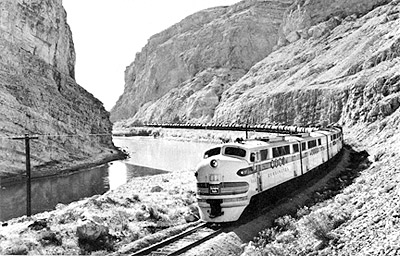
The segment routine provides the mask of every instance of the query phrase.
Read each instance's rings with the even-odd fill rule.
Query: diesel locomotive
[[[239,140],[233,143],[227,143],[207,150],[204,154],[204,159],[197,165],[195,174],[197,181],[197,197],[201,220],[208,222],[232,222],[238,220],[241,215],[249,204],[252,197],[265,192],[277,186],[290,180],[295,179],[309,172],[333,158],[343,148],[343,136],[341,127],[332,127],[321,129],[314,129],[309,131],[290,135],[284,134],[261,138],[245,140]]]

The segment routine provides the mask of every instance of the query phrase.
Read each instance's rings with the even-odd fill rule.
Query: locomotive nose
[[[206,221],[215,222],[227,222],[237,220],[248,203],[248,196],[247,194],[250,188],[250,184],[246,177],[241,177],[237,175],[238,170],[249,166],[249,164],[244,160],[219,155],[204,159],[197,167],[197,196],[201,218]]]
[[[235,171],[235,172],[241,168],[245,167],[247,166],[246,162],[240,159],[237,159],[229,157],[218,155],[220,156],[209,157],[211,158],[204,159],[197,165],[196,170],[199,174],[203,172],[220,172]]]

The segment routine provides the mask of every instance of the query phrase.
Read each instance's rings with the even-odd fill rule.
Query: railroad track
[[[203,223],[193,228],[175,236],[134,253],[130,256],[149,255],[178,255],[183,253],[199,245],[223,232],[223,228],[219,227],[215,227],[208,223]]]

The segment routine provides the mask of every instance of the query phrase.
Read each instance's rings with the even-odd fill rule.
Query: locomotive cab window
[[[288,144],[287,146],[277,147],[272,149],[272,153],[274,158],[277,157],[278,157],[290,154],[290,147]]]
[[[221,152],[221,148],[219,147],[211,149],[207,151],[206,151],[204,155],[204,159],[208,158],[215,155],[219,155]]]
[[[244,157],[246,156],[246,150],[242,149],[243,148],[231,147],[226,147],[225,150],[224,154],[227,155],[233,156]]]
[[[294,153],[300,152],[299,151],[299,145],[297,144],[293,144],[293,149]]]
[[[316,147],[317,144],[315,140],[311,140],[313,141],[308,141],[308,148],[310,149]]]
[[[266,149],[264,150],[260,150],[261,161],[266,160],[268,157],[268,150]]]

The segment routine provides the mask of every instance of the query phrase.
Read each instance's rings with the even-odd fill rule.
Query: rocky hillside
[[[150,38],[146,46],[136,56],[135,61],[125,70],[125,91],[111,112],[112,121],[116,121],[136,116],[133,120],[142,120],[185,121],[190,120],[207,121],[211,120],[214,114],[214,110],[220,102],[224,91],[237,81],[256,63],[271,53],[278,40],[279,29],[283,19],[284,12],[291,4],[292,0],[280,1],[244,1],[233,6],[213,8],[201,11],[186,18],[179,23]]]
[[[253,67],[244,77],[225,92],[215,112],[214,119],[229,121],[239,114],[242,118],[250,114],[258,122],[276,122],[302,124],[324,124],[336,122],[351,125],[359,121],[371,123],[380,117],[388,116],[398,108],[398,62],[399,52],[398,10],[396,5],[377,7],[369,12],[369,8],[385,1],[360,1],[360,3],[371,2],[350,15],[315,17],[315,21],[306,21],[310,19],[308,13],[322,13],[318,4],[311,1],[297,7],[294,11],[290,8],[285,17],[289,24],[285,23],[281,30],[288,34],[282,41],[287,45],[274,52]],[[292,23],[304,28],[291,31]],[[334,7],[330,12],[341,14]],[[317,20],[326,20],[318,24]]]
[[[66,13],[62,6],[62,0],[6,0],[0,2],[0,48],[1,52],[0,71],[0,137],[1,143],[0,152],[0,177],[11,176],[25,172],[24,142],[7,139],[8,137],[22,136],[26,133],[40,135],[38,140],[31,141],[32,164],[34,174],[53,172],[80,164],[93,162],[115,156],[118,152],[112,143],[111,136],[91,137],[82,135],[92,133],[103,133],[110,134],[111,130],[109,115],[105,110],[102,103],[78,85],[74,79],[75,52],[71,32],[66,20]],[[43,135],[61,135],[59,136],[41,136]],[[66,135],[80,135],[82,136],[64,136]]]
[[[321,1],[244,1],[232,6],[205,10],[188,17],[172,27],[152,37],[125,72],[125,91],[111,112],[112,120],[130,119],[127,123],[153,121],[176,122],[234,122],[276,122],[292,124],[326,124],[340,121],[344,124],[352,124],[358,121],[369,122],[393,112],[396,108],[395,90],[381,92],[381,88],[397,84],[396,63],[398,40],[396,34],[397,14],[395,9],[386,11],[378,7],[391,1],[385,0]],[[359,93],[364,87],[370,92],[364,96]]]

